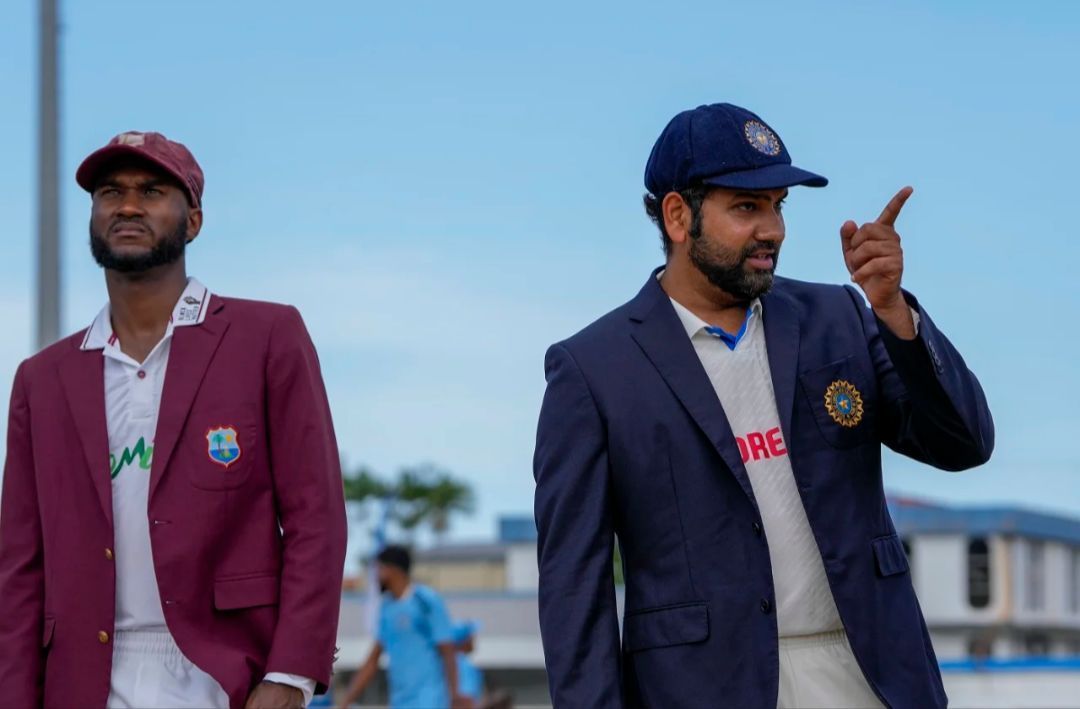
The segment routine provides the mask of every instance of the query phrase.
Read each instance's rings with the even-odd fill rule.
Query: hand
[[[853,281],[862,289],[875,312],[884,313],[907,307],[900,289],[903,270],[903,252],[900,243],[901,239],[893,226],[902,208],[913,192],[913,187],[904,187],[888,203],[876,221],[864,224],[860,228],[850,219],[842,225],[840,232],[845,263]]]
[[[472,709],[475,705],[471,698],[460,695],[455,695],[452,701],[451,709]]]
[[[264,681],[255,687],[245,704],[245,709],[304,709],[304,697],[300,689],[284,684],[273,682]]]

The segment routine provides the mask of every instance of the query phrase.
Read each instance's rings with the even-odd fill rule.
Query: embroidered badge
[[[748,141],[755,149],[764,154],[770,156],[777,156],[781,151],[781,147],[778,139],[774,133],[765,125],[755,120],[746,121],[744,128],[744,133]]]
[[[138,147],[145,145],[145,134],[140,132],[133,131],[120,134],[114,138],[113,143]]]
[[[825,404],[830,417],[837,423],[845,427],[854,427],[861,422],[863,415],[863,403],[860,392],[851,383],[844,380],[837,380],[830,385],[825,394]]]
[[[210,429],[206,435],[208,446],[208,455],[211,460],[227,468],[240,458],[242,451],[239,444],[238,435],[234,426],[219,426]]]

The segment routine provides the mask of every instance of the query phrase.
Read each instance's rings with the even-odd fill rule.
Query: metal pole
[[[60,338],[60,274],[59,241],[58,56],[57,0],[39,0],[39,52],[38,215],[37,343],[39,349],[49,345]]]

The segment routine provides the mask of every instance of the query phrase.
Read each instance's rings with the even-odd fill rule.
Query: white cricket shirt
[[[755,299],[749,309],[743,332],[731,349],[728,343],[736,339],[729,335],[724,339],[708,331],[719,332],[675,300],[670,299],[709,378],[734,433],[759,509],[770,553],[779,636],[809,635],[843,628],[828,582],[820,553],[813,536],[797,487],[780,424],[767,353],[760,300]]]

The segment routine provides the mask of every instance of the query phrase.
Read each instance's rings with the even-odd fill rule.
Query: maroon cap
[[[104,147],[94,152],[85,159],[76,171],[76,182],[87,191],[92,193],[100,170],[118,157],[129,156],[143,159],[161,168],[179,181],[187,194],[189,203],[194,207],[200,207],[204,183],[204,175],[193,155],[184,145],[170,140],[160,133],[131,131],[117,135]]]

